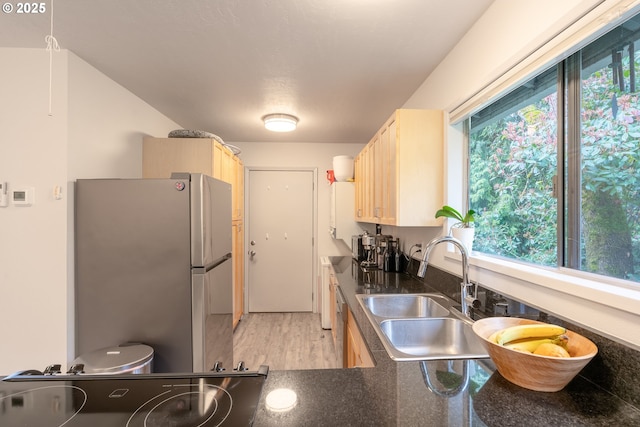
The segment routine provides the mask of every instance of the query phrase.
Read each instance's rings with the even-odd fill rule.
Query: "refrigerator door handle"
[[[192,270],[195,272],[207,272],[220,265],[228,260],[232,259],[232,254],[230,253],[225,254],[225,255],[202,268]]]

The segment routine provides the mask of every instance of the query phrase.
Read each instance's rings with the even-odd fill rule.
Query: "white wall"
[[[67,163],[67,52],[60,52],[54,63],[53,116],[48,116],[49,88],[49,68],[48,55],[44,49],[0,49],[0,62],[3,68],[0,83],[0,181],[9,183],[9,189],[31,185],[35,190],[35,204],[31,207],[9,206],[0,210],[0,298],[2,317],[0,324],[0,375],[22,368],[43,368],[49,363],[66,362],[67,330],[67,293],[66,289],[67,249],[66,243],[67,223],[67,208],[65,202],[52,199],[53,185],[65,186]]]
[[[535,50],[602,0],[547,0],[531,1],[496,0],[456,46],[406,102],[403,108],[435,108],[450,111],[498,77],[509,70],[531,54]]]
[[[142,174],[142,140],[144,136],[166,137],[168,132],[182,127],[161,114],[132,93],[116,83],[74,54],[69,54],[69,61],[69,174],[71,181],[80,178],[104,178],[108,177],[127,178],[140,178]]]
[[[0,354],[0,375],[27,368],[43,369],[47,364],[60,363],[64,366],[75,357],[73,337],[73,182],[78,178],[109,177],[141,177],[141,147],[143,135],[163,135],[179,126],[103,75],[71,52],[63,51],[54,54],[52,113],[49,117],[49,54],[43,49],[27,49],[1,48],[0,61],[3,65],[3,77],[0,81],[0,181],[8,181],[10,187],[34,186],[37,202],[31,207],[15,207],[0,208],[0,300],[3,306],[0,333],[3,342]],[[63,200],[54,200],[53,186],[62,186]]]

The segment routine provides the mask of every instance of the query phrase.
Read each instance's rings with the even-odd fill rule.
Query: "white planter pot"
[[[467,250],[468,254],[472,252],[475,229],[473,228],[466,228],[452,227],[451,230],[452,236],[457,239],[460,240]]]
[[[352,156],[342,155],[333,157],[333,166],[334,174],[336,181],[348,181],[353,180],[354,176],[354,161]]]

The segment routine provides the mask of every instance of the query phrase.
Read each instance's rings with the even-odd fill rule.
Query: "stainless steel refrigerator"
[[[103,348],[133,342],[150,345],[154,349],[153,372],[200,372],[212,370],[217,361],[229,371],[233,364],[232,314],[233,310],[231,249],[232,243],[232,228],[231,185],[201,174],[174,174],[171,179],[99,179],[77,180],[75,188],[75,278],[76,348],[77,356]]]

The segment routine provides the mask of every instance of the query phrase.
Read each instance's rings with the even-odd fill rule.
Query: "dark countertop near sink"
[[[366,274],[355,264],[336,274],[340,287],[377,364],[372,368],[334,369],[287,371],[269,371],[256,415],[254,426],[455,426],[459,425],[484,426],[560,425],[565,426],[640,426],[640,414],[635,407],[579,376],[560,392],[551,393],[530,391],[508,382],[495,370],[490,360],[448,361],[426,362],[426,368],[436,392],[428,388],[423,378],[420,362],[396,362],[389,358],[382,344],[355,297],[356,293],[410,293],[437,292],[430,287],[406,274],[374,272]],[[273,412],[266,408],[265,399],[268,393],[276,388],[288,388],[294,390],[299,398],[296,406],[288,412]],[[467,388],[449,398],[445,389],[460,384],[463,364],[467,364],[470,380]],[[366,283],[377,283],[373,287]]]

